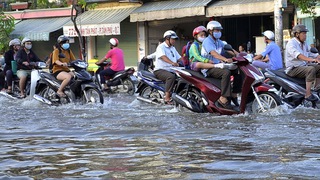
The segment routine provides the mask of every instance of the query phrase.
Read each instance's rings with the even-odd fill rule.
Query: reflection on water
[[[319,110],[300,108],[293,110],[288,109],[284,106],[266,114],[256,115],[217,116],[213,114],[199,114],[181,110],[168,106],[156,106],[138,102],[132,97],[113,96],[105,98],[105,104],[100,106],[86,105],[66,105],[58,107],[49,107],[32,100],[8,101],[5,97],[0,97],[1,108],[0,139],[0,179],[68,179],[72,178],[83,179],[252,179],[320,179],[320,135]]]

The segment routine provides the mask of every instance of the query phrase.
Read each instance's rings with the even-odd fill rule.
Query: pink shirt
[[[124,56],[123,51],[120,49],[116,47],[112,48],[114,49],[109,50],[105,57],[107,59],[111,58],[111,66],[110,68],[114,71],[121,71],[125,69]]]

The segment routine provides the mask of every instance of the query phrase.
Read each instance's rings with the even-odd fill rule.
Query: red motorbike
[[[265,78],[261,71],[251,65],[245,57],[246,54],[240,53],[238,56],[233,58],[233,64],[237,66],[242,79],[242,83],[239,108],[230,109],[226,109],[219,106],[217,101],[221,95],[221,80],[209,77],[205,77],[199,72],[187,69],[174,68],[178,76],[181,77],[177,85],[177,88],[182,90],[177,93],[172,93],[172,99],[178,104],[192,111],[201,113],[204,112],[217,113],[223,115],[229,115],[243,113],[246,111],[254,113],[260,113],[276,107],[281,104],[281,98],[274,92],[278,91],[273,87],[264,83]]]

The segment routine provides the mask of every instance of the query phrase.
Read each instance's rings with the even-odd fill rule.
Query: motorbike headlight
[[[265,78],[262,74],[263,73],[257,74],[257,73],[250,70],[248,71],[254,76],[255,80],[252,84],[252,85],[256,85],[255,84],[263,82]]]

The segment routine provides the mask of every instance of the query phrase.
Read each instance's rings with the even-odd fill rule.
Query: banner
[[[112,24],[104,24],[88,25],[84,25],[78,26],[79,30],[80,31],[82,36],[94,36],[113,35],[120,35],[120,23],[116,23]],[[63,26],[63,33],[65,36],[72,37],[76,37],[78,36],[74,26]]]

